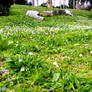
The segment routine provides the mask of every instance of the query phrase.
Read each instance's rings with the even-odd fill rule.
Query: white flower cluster
[[[22,59],[19,59],[19,62],[22,62]]]
[[[53,65],[57,67],[58,69],[59,65],[56,63],[58,62],[53,62]]]
[[[92,54],[92,51],[90,51],[90,54]]]
[[[84,54],[79,54],[79,57],[82,57],[83,55]]]
[[[33,55],[33,53],[31,52],[27,53],[30,55]]]
[[[0,29],[0,33],[3,33],[3,29]]]
[[[13,41],[8,41],[8,45],[13,44]]]
[[[21,72],[25,71],[25,68],[23,66],[20,70]]]

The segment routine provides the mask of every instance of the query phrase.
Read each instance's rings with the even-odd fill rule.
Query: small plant
[[[0,37],[0,50],[7,50],[9,48],[8,41],[2,38],[1,34]]]

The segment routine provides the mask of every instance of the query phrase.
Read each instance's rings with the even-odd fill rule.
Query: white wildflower
[[[3,29],[0,29],[0,33],[3,33]]]
[[[22,59],[19,59],[19,62],[22,62]]]
[[[90,44],[86,44],[83,46],[88,46]]]
[[[53,62],[53,65],[57,65],[57,62]]]
[[[13,44],[13,41],[8,41],[8,45]]]
[[[57,69],[59,66],[60,65],[56,65]]]
[[[57,27],[56,29],[55,27],[55,30],[59,30],[61,29]]]
[[[73,29],[70,29],[71,32]]]
[[[12,34],[8,32],[7,35],[12,35]]]
[[[15,42],[18,43],[18,41]]]
[[[92,54],[92,51],[89,52]]]
[[[79,54],[79,57],[82,57],[83,55],[84,54]]]
[[[18,44],[15,45],[18,46]]]
[[[59,65],[56,63],[58,62],[53,62],[53,66],[54,64],[58,69]]]
[[[23,66],[20,70],[21,72],[25,70]]]
[[[44,34],[49,34],[45,32]]]
[[[29,55],[33,55],[33,53],[31,52],[29,52]]]

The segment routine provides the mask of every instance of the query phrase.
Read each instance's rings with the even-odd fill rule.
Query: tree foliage
[[[25,0],[15,0],[16,5],[17,4],[20,4],[25,5]]]

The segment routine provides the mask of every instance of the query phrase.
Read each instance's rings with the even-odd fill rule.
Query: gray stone
[[[40,20],[44,20],[44,17],[41,16],[47,16],[60,15],[68,15],[73,16],[73,15],[69,10],[59,9],[58,10],[52,11],[43,11],[39,13],[40,12],[36,11],[28,10],[26,14],[27,16]]]
[[[54,13],[52,14],[57,15],[68,15],[73,16],[73,15],[69,10],[59,9],[52,12]]]
[[[46,17],[50,16],[53,16],[53,11],[43,11],[39,13],[41,14],[39,15],[44,16],[48,16]]]
[[[73,16],[73,15],[69,10],[59,9],[58,10],[52,11],[46,11],[40,12],[40,15],[43,16],[47,16],[60,15],[68,15]]]
[[[34,11],[28,10],[26,14],[27,16],[40,20],[44,20],[44,17],[39,16],[39,12],[38,11]]]

